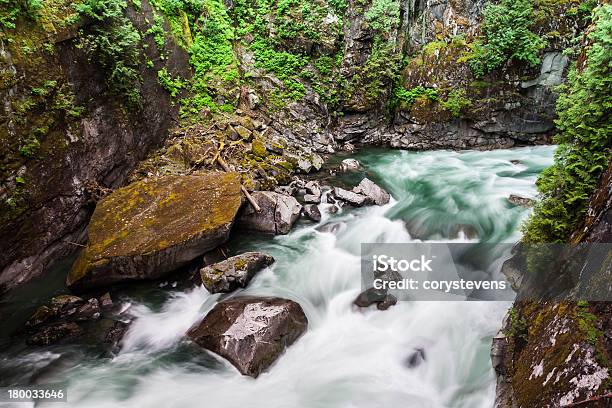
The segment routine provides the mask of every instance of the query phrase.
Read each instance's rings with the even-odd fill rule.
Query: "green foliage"
[[[437,90],[431,88],[427,88],[420,86],[419,86],[409,89],[402,87],[397,87],[394,93],[394,97],[401,109],[409,109],[415,101],[419,98],[426,98],[433,101],[439,101],[439,96]]]
[[[398,0],[373,0],[372,4],[365,14],[365,19],[369,26],[382,33],[387,33],[393,29],[397,28],[399,25],[400,9],[400,5]]]
[[[521,316],[517,309],[513,308],[509,312],[510,324],[509,328],[505,334],[511,337],[516,337],[521,339],[526,340],[528,335],[528,323],[524,316]]]
[[[446,100],[442,101],[441,102],[442,107],[447,110],[451,112],[454,117],[460,117],[461,112],[466,109],[472,106],[472,101],[466,97],[466,91],[463,89],[457,89],[450,92]]]
[[[170,93],[172,97],[176,97],[180,92],[183,88],[184,89],[188,84],[179,77],[173,79],[172,77],[165,67],[158,71],[158,78],[160,85]]]
[[[154,19],[154,23],[145,34],[148,35],[152,35],[155,43],[160,53],[164,51],[165,45],[165,31],[163,27],[163,16],[155,14]]]
[[[140,59],[140,35],[131,22],[123,13],[127,5],[126,0],[86,0],[75,8],[83,15],[88,17],[94,21],[93,27],[83,34],[80,45],[88,52],[92,60],[101,65],[106,70],[108,83],[112,91],[124,97],[129,108],[137,108],[140,104],[140,94],[138,90],[138,85],[141,80],[138,70]]]
[[[544,40],[530,30],[533,23],[533,4],[531,0],[502,0],[497,4],[489,3],[484,11],[484,20],[482,26],[484,42],[474,42],[473,47],[473,54],[470,62],[470,66],[474,74],[480,77],[503,65],[509,60],[515,60],[535,66],[540,63],[539,52],[545,45]]]
[[[577,310],[576,314],[579,328],[583,333],[586,337],[587,340],[591,345],[596,346],[599,340],[603,334],[597,327],[598,317],[590,313],[589,304],[587,301],[578,301],[577,304]]]
[[[536,182],[541,195],[541,201],[535,206],[533,215],[523,227],[526,242],[562,242],[566,241],[587,209],[589,198],[597,186],[601,174],[607,167],[610,160],[612,125],[610,120],[612,79],[610,68],[612,64],[612,5],[603,5],[594,12],[595,27],[588,35],[590,44],[586,50],[586,62],[580,71],[574,67],[570,72],[567,85],[562,88],[557,104],[557,111],[559,118],[556,123],[560,132],[555,141],[560,145],[555,155],[555,164],[544,171]]]
[[[16,26],[16,21],[19,17],[23,17],[31,19],[36,19],[38,10],[42,7],[42,0],[0,0],[0,30],[14,29]]]

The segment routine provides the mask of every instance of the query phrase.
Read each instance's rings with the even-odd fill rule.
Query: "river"
[[[303,221],[289,234],[272,238],[240,233],[229,246],[232,253],[256,249],[273,255],[277,262],[257,275],[243,294],[274,295],[299,301],[309,320],[308,330],[271,368],[256,379],[242,376],[228,363],[199,350],[185,340],[184,332],[214,306],[220,296],[210,294],[202,287],[184,290],[173,289],[171,280],[166,287],[122,293],[122,301],[135,317],[119,354],[111,358],[85,346],[65,346],[0,354],[0,369],[22,379],[48,364],[58,366],[46,375],[47,381],[67,383],[69,407],[261,407],[348,408],[417,407],[492,408],[494,396],[494,376],[489,357],[490,342],[510,304],[506,302],[401,302],[387,311],[356,309],[352,304],[360,289],[360,243],[365,242],[409,242],[414,240],[514,242],[520,239],[520,225],[530,210],[508,204],[507,198],[511,193],[534,198],[536,176],[552,162],[554,147],[546,146],[482,152],[412,152],[377,149],[362,150],[354,155],[363,165],[364,172],[342,177],[345,183],[356,183],[365,174],[389,191],[394,199],[385,206],[345,210],[333,215],[325,214],[323,222],[344,222],[344,226],[336,234],[316,231],[315,224]],[[416,348],[425,349],[425,361],[411,369],[405,362]]]

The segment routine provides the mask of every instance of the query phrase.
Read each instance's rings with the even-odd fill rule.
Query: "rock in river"
[[[276,360],[284,350],[288,346],[297,340],[307,328],[308,320],[299,304],[290,300],[279,298],[237,297],[217,304],[206,316],[201,322],[195,325],[189,330],[188,335],[195,343],[225,358],[231,363],[244,375],[256,377]]]
[[[362,194],[366,196],[377,205],[384,205],[390,202],[390,197],[389,193],[367,178],[364,178],[359,185],[352,189],[354,193]]]
[[[71,289],[82,290],[133,280],[154,279],[174,270],[226,241],[241,203],[239,175],[235,173],[202,173],[185,176],[168,176],[157,179],[136,182],[117,190],[99,202],[89,225],[89,242],[75,262],[67,278],[67,284]]]
[[[351,205],[359,207],[365,205],[369,204],[372,202],[370,198],[362,194],[357,193],[337,187],[333,191],[333,196],[338,199]]]
[[[294,197],[289,196],[273,192],[263,191],[259,191],[252,194],[253,198],[262,209],[258,214],[249,204],[243,209],[238,219],[238,225],[243,228],[251,230],[275,234],[287,234],[291,229],[294,223],[298,220],[302,207]]]
[[[227,259],[223,261],[202,268],[200,272],[203,284],[210,293],[227,293],[237,289],[246,287],[255,274],[264,268],[270,265],[274,262],[274,258],[266,254],[258,252],[248,252]]]

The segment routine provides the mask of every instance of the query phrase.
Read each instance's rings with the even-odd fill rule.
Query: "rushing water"
[[[520,237],[519,226],[528,211],[508,204],[507,197],[512,194],[534,197],[536,175],[552,162],[552,146],[483,152],[457,152],[441,151],[421,153],[370,149],[356,155],[367,171],[347,177],[344,182],[358,182],[365,173],[388,190],[394,198],[387,206],[345,210],[322,221],[342,221],[347,225],[337,234],[318,232],[315,225],[303,222],[288,235],[271,238],[243,236],[234,239],[231,251],[260,250],[275,256],[276,264],[258,274],[242,294],[275,295],[299,301],[309,319],[309,329],[269,370],[256,379],[241,376],[229,363],[201,351],[185,341],[184,332],[218,302],[219,295],[211,295],[203,288],[165,293],[160,301],[159,295],[126,298],[136,318],[126,337],[120,354],[110,359],[72,346],[0,357],[3,369],[32,370],[55,360],[60,369],[49,375],[48,381],[67,381],[70,406],[91,407],[317,407],[493,407],[494,377],[489,358],[490,341],[509,305],[503,302],[401,302],[387,311],[356,309],[352,304],[360,289],[359,254],[361,242],[407,242],[413,240],[480,240],[511,243]],[[416,347],[424,348],[427,360],[416,368],[408,368],[406,360]]]

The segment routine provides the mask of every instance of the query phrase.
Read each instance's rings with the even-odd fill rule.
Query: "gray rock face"
[[[273,363],[287,347],[297,340],[306,330],[308,323],[307,319],[300,305],[290,300],[279,298],[238,297],[217,304],[206,316],[202,321],[191,328],[187,334],[196,344],[217,354],[228,360],[244,375],[256,377]]]
[[[317,222],[321,221],[321,217],[322,217],[321,213],[317,205],[313,204],[309,204],[305,206],[304,207],[302,211],[305,216],[311,220],[315,222]]]
[[[248,252],[227,259],[223,261],[205,267],[200,270],[202,281],[207,290],[211,293],[226,293],[231,292],[237,289],[246,287],[255,274],[264,268],[270,265],[274,262],[274,258],[266,254],[258,252]]]
[[[372,202],[370,198],[365,195],[342,189],[342,188],[337,187],[333,189],[333,194],[335,198],[351,205],[359,207],[368,204]]]
[[[569,60],[567,56],[563,55],[563,53],[558,51],[553,51],[545,54],[543,58],[540,74],[536,79],[529,81],[522,82],[521,85],[524,88],[528,88],[534,86],[555,86],[561,84],[564,79],[564,72],[568,64]]]
[[[383,205],[389,203],[390,199],[390,194],[377,185],[372,181],[366,178],[364,178],[359,185],[352,189],[354,193],[362,194],[366,196],[377,205]]]
[[[298,220],[302,207],[294,197],[284,195],[273,192],[258,191],[252,194],[253,198],[261,208],[261,212],[257,213],[250,205],[244,207],[239,216],[238,220],[238,224],[241,228],[275,234],[275,235],[286,234],[290,231],[294,223]]]

